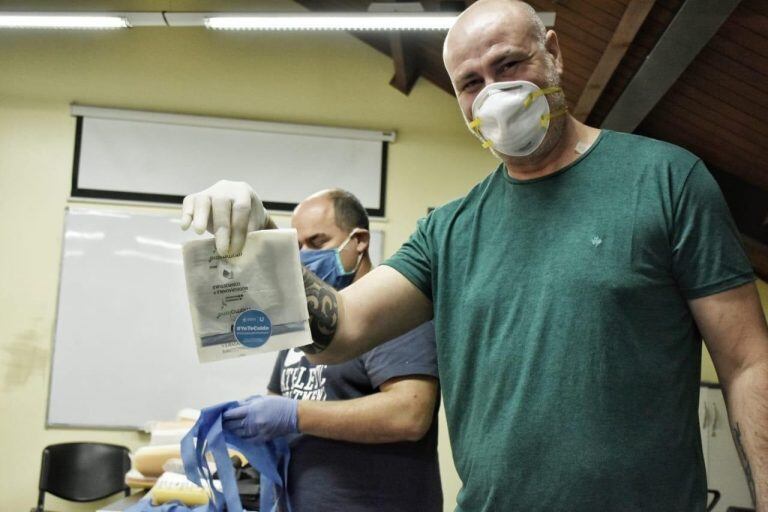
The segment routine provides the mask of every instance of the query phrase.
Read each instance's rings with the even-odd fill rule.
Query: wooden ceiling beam
[[[640,28],[644,23],[656,0],[631,0],[624,12],[620,21],[599,61],[582,92],[573,113],[576,118],[582,122],[586,120],[617,68]]]
[[[410,39],[411,34],[407,34],[399,31],[395,31],[390,34],[390,46],[391,56],[393,60],[395,73],[390,82],[390,84],[404,94],[409,95],[419,75],[419,71],[415,63],[413,44]]]
[[[603,122],[602,127],[618,131],[633,132],[670,88],[714,35],[742,0],[685,0],[666,29],[622,93]]]

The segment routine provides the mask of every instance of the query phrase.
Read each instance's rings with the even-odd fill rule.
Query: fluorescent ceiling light
[[[55,11],[41,12],[18,12],[0,11],[0,28],[104,29],[146,27],[187,27],[204,26],[217,29],[250,30],[321,30],[334,31],[411,30],[448,30],[456,20],[458,13],[398,11],[357,12],[353,13],[314,13],[310,12],[264,13],[166,12],[80,12],[76,13]],[[538,15],[547,27],[554,26],[555,12],[539,12]],[[398,9],[413,8],[415,4],[405,2],[398,4]],[[371,4],[382,9],[390,4]]]
[[[0,14],[0,28],[41,28],[64,29],[107,29],[126,28],[129,26],[125,17],[113,16],[99,16],[89,15],[85,16],[77,15],[13,15],[5,14]]]
[[[212,29],[251,30],[336,30],[340,31],[393,30],[448,30],[455,22],[458,14],[418,13],[391,13],[385,14],[373,13],[347,14],[343,13],[323,14],[312,14],[299,13],[295,14],[270,14],[247,16],[210,16],[205,18],[205,25]]]

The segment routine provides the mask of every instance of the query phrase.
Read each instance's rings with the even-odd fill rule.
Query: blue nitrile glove
[[[290,434],[298,433],[298,400],[277,396],[256,396],[241,402],[239,406],[225,411],[223,415],[223,428],[244,439],[251,439],[258,442],[265,442]]]

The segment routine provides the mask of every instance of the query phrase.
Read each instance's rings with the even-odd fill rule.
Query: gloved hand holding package
[[[224,258],[216,252],[213,239],[187,242],[183,248],[186,282],[197,345],[198,357],[201,362],[207,362],[257,353],[287,349],[312,343],[305,294],[302,278],[296,231],[291,229],[254,231],[247,235],[242,252]]]

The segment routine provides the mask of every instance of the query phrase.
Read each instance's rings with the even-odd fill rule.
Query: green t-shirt
[[[687,302],[753,281],[754,277],[719,189],[701,160],[678,147],[642,137],[604,130],[590,149],[571,165],[546,177],[525,181],[511,179],[502,165],[464,197],[439,208],[420,221],[409,241],[385,264],[399,271],[433,302],[441,383],[456,468],[464,484],[458,496],[458,511],[680,512],[704,511],[706,484],[697,418],[701,339]]]

